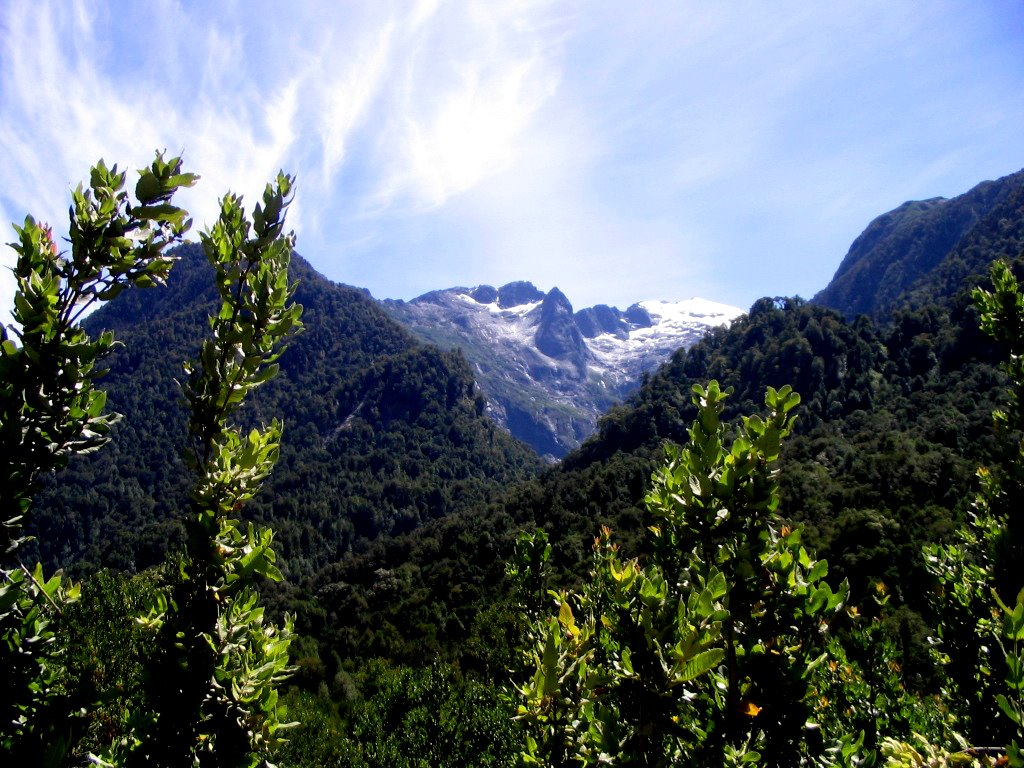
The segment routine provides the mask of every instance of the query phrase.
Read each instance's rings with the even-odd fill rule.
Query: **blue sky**
[[[852,241],[873,217],[907,200],[952,195],[1024,167],[1024,5],[1019,0],[767,2],[476,1],[358,2],[4,0],[0,5],[0,221],[21,221],[27,212],[65,231],[69,191],[97,158],[139,168],[157,147],[184,153],[188,168],[202,175],[201,185],[181,198],[200,228],[214,218],[217,198],[230,188],[252,200],[280,167],[299,177],[292,217],[300,252],[331,279],[369,288],[375,296],[409,299],[430,289],[527,279],[545,290],[558,285],[577,307],[698,296],[747,307],[760,295],[812,295],[827,283]],[[0,307],[10,306],[11,279],[0,273]]]

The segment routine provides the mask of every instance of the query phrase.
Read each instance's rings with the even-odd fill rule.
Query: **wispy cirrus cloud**
[[[429,19],[421,17],[409,25],[404,54],[396,64],[395,105],[380,117],[382,129],[375,153],[383,173],[375,198],[380,205],[389,206],[401,200],[416,206],[435,207],[506,167],[516,155],[516,142],[538,109],[556,92],[559,74],[552,63],[555,45],[533,27],[534,21],[519,6],[477,2],[460,9],[452,5],[432,8]]]
[[[374,217],[394,209],[410,211],[439,206],[510,162],[516,136],[558,84],[557,48],[537,30],[547,6],[520,2],[333,4],[300,2],[283,14],[278,3],[217,4],[211,8],[167,0],[150,7],[108,5],[82,0],[67,3],[14,1],[4,6],[0,30],[0,214],[10,221],[30,210],[42,219],[61,221],[69,189],[98,157],[135,166],[146,162],[155,147],[185,153],[187,167],[203,175],[200,187],[181,196],[199,224],[213,221],[217,196],[229,188],[253,197],[280,167],[299,175],[301,191],[291,218],[292,226],[321,230],[326,216]],[[0,301],[9,303],[9,280]]]

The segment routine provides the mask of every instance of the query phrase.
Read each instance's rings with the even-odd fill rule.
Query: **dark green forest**
[[[305,331],[292,340],[278,376],[256,391],[244,414],[247,423],[256,424],[278,417],[288,432],[266,492],[247,509],[253,519],[273,522],[287,574],[295,580],[309,576],[379,535],[405,532],[432,518],[488,503],[497,488],[528,476],[540,466],[538,458],[482,416],[484,406],[462,357],[418,344],[362,291],[328,282],[297,256],[290,266],[290,278],[297,283],[295,301],[303,306]],[[112,357],[105,383],[110,408],[125,415],[107,449],[73,463],[44,489],[37,500],[38,554],[44,564],[88,572],[101,566],[138,571],[160,563],[169,544],[183,539],[175,512],[187,497],[188,475],[179,453],[186,436],[186,411],[178,387],[182,362],[196,353],[216,297],[212,273],[198,244],[182,246],[166,288],[128,293],[85,320],[87,331],[112,330],[125,347]]]
[[[326,281],[298,256],[257,269],[263,251],[279,253],[290,182],[267,194],[246,238],[204,233],[201,243],[182,243],[184,220],[169,203],[173,188],[195,181],[157,160],[158,191],[136,187],[137,204],[103,214],[63,258],[44,231],[24,227],[19,295],[36,296],[30,272],[48,269],[57,307],[74,289],[104,305],[79,324],[23,299],[22,328],[35,316],[47,354],[74,353],[83,401],[60,412],[34,401],[24,379],[37,363],[28,329],[4,338],[4,433],[10,455],[25,451],[26,423],[47,439],[8,471],[7,550],[0,615],[10,670],[2,749],[25,764],[365,766],[610,765],[904,765],[1021,764],[1024,611],[1017,574],[1022,458],[1024,302],[1014,280],[1024,278],[1024,181],[1016,174],[955,199],[908,204],[874,221],[854,245],[830,286],[811,302],[795,297],[762,298],[741,318],[675,355],[601,419],[597,433],[553,467],[491,423],[465,358],[414,341],[364,291]],[[182,230],[138,255],[122,243],[124,228],[144,229],[161,214]],[[237,398],[211,374],[230,362],[226,339],[258,347],[235,356],[249,383]],[[269,305],[290,320],[264,342],[236,320],[243,310],[258,320]],[[274,638],[265,660],[230,650],[239,638]],[[114,180],[94,176],[77,221],[114,186]],[[54,435],[69,413],[81,422],[58,454]],[[79,276],[88,259],[99,260],[98,288]],[[178,696],[178,714],[143,717]],[[244,228],[233,208],[222,226]],[[224,655],[209,659],[201,636]]]

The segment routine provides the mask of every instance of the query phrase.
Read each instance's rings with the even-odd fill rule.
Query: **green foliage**
[[[948,700],[948,691],[929,693],[916,678],[912,655],[917,649],[914,631],[927,631],[917,615],[904,607],[891,608],[891,597],[883,583],[877,582],[863,612],[851,606],[828,642],[829,660],[818,667],[813,676],[810,700],[814,706],[814,717],[826,734],[847,731],[859,734],[858,759],[877,760],[880,746],[884,739],[911,739],[916,735],[936,744],[952,743],[957,737],[956,705]]]
[[[99,363],[111,350],[114,335],[105,332],[94,342],[75,322],[93,302],[110,300],[130,285],[151,286],[163,281],[174,260],[161,252],[188,229],[185,212],[169,204],[173,191],[195,179],[158,155],[151,168],[142,171],[135,191],[140,203],[133,207],[123,191],[124,175],[99,164],[92,172],[90,190],[74,192],[69,258],[58,254],[49,230],[28,219],[19,232],[15,317],[20,347],[4,331],[0,375],[4,449],[3,556],[16,566],[3,572],[0,594],[4,689],[0,691],[4,754],[20,764],[60,764],[68,753],[97,746],[99,764],[258,765],[280,738],[276,685],[287,673],[291,618],[280,628],[266,620],[254,586],[258,577],[278,578],[270,530],[244,529],[233,515],[252,497],[277,460],[280,424],[243,433],[227,423],[249,391],[273,377],[284,338],[300,326],[287,275],[293,236],[283,236],[283,212],[290,198],[291,179],[281,174],[254,212],[254,236],[236,197],[223,199],[221,220],[202,240],[216,271],[222,307],[210,323],[213,332],[190,376],[185,393],[192,412],[190,465],[196,475],[192,496],[190,536],[168,599],[158,591],[144,626],[158,637],[144,682],[138,670],[137,645],[117,642],[139,637],[124,625],[138,606],[121,614],[118,628],[96,623],[85,629],[73,610],[79,589],[22,566],[16,557],[31,498],[41,474],[64,465],[72,455],[92,452],[105,443],[115,418],[103,413],[107,396],[94,388]],[[56,629],[51,624],[68,609],[68,624]],[[122,700],[120,711],[107,699],[115,690]]]
[[[1006,748],[1012,765],[1024,765],[1020,747],[1024,740],[1024,589],[1019,569],[1020,558],[1024,551],[1024,521],[1021,510],[1024,503],[1024,353],[1024,295],[1007,262],[995,262],[991,272],[993,292],[977,289],[973,295],[981,314],[982,330],[1007,346],[1009,358],[1003,367],[1011,383],[1009,406],[993,413],[994,429],[1006,447],[1005,460],[990,472],[979,472],[983,485],[976,503],[978,524],[981,528],[981,537],[989,547],[988,565],[992,596],[1003,616],[995,634],[1006,664],[1004,680],[1007,691],[996,695],[997,705],[1013,724],[1012,739]],[[1012,609],[1004,600],[1004,596],[1016,596]]]
[[[300,329],[301,307],[292,303],[287,271],[294,235],[283,235],[285,209],[290,199],[292,179],[280,173],[274,186],[268,185],[249,225],[239,198],[229,194],[222,200],[220,220],[203,238],[203,246],[215,270],[221,310],[210,318],[211,337],[203,343],[198,362],[186,364],[185,396],[191,410],[189,462],[194,474],[186,549],[179,559],[170,601],[159,597],[144,623],[154,634],[156,647],[147,684],[147,698],[160,706],[153,713],[139,713],[135,730],[103,756],[103,762],[152,765],[257,766],[280,741],[281,720],[276,687],[289,673],[288,650],[293,629],[290,616],[280,627],[267,620],[255,587],[259,578],[280,579],[270,530],[243,525],[234,515],[255,494],[277,460],[281,428],[276,419],[269,427],[243,432],[228,422],[250,391],[272,378],[286,337]]]
[[[381,660],[372,660],[361,666],[356,681],[359,693],[336,707],[325,694],[314,695],[293,690],[285,697],[290,709],[302,722],[279,754],[281,768],[298,768],[306,766],[350,766],[361,768],[444,768],[513,766],[515,762],[516,733],[511,717],[511,708],[501,700],[497,689],[459,674],[455,669],[437,663],[421,668],[395,666]]]
[[[434,656],[484,674],[504,676],[515,656],[521,627],[517,611],[504,583],[503,567],[514,546],[518,529],[516,522],[498,508],[481,503],[480,508],[460,509],[400,536],[381,537],[360,552],[345,556],[303,585],[317,600],[305,606],[311,632],[318,634],[322,644],[346,659],[381,656],[413,665]]]
[[[939,586],[936,603],[940,633],[954,696],[964,702],[966,725],[971,736],[1004,744],[1011,764],[1021,764],[1018,745],[1024,733],[1024,706],[1021,695],[1024,679],[1020,641],[1024,636],[1024,592],[1019,573],[1020,554],[1024,551],[1024,531],[1020,518],[1024,493],[1024,408],[1024,368],[1020,356],[1024,349],[1024,298],[1007,262],[995,262],[991,271],[993,290],[975,289],[973,296],[981,315],[981,329],[1006,346],[1010,360],[1003,366],[1011,385],[1009,405],[992,413],[995,430],[1005,448],[1001,463],[978,470],[981,487],[975,498],[970,517],[952,542],[925,547],[926,561]],[[1016,597],[1012,608],[1006,600],[1008,596]]]
[[[642,569],[636,561],[621,561],[605,530],[597,543],[593,587],[576,596],[558,595],[559,614],[539,623],[533,658],[534,675],[518,689],[522,698],[517,716],[529,726],[528,752],[530,764],[563,765],[576,761],[586,765],[607,762],[619,754],[674,757],[684,748],[686,734],[681,724],[690,720],[692,693],[684,686],[715,667],[725,654],[719,646],[722,620],[727,614],[720,604],[726,588],[720,572],[682,596],[677,588],[672,590],[657,567]]]
[[[59,253],[50,228],[27,216],[23,226],[14,228],[19,240],[11,245],[19,256],[14,270],[17,285],[12,316],[18,327],[0,328],[0,452],[5,457],[0,480],[5,490],[0,506],[0,548],[9,555],[17,546],[38,476],[64,466],[71,454],[93,451],[105,443],[115,416],[103,414],[106,397],[93,383],[102,374],[98,366],[114,346],[113,334],[106,333],[92,340],[75,322],[96,303],[108,301],[130,285],[151,286],[164,282],[174,260],[163,251],[182,238],[190,225],[185,211],[169,203],[176,189],[194,184],[196,176],[181,173],[179,157],[167,161],[158,153],[150,168],[142,169],[136,191],[140,202],[133,206],[124,186],[126,174],[101,162],[91,170],[90,188],[76,187],[71,210],[70,254]]]
[[[413,662],[428,652],[461,664],[479,616],[506,601],[502,570],[520,530],[544,526],[554,546],[551,583],[568,589],[587,572],[594,530],[607,523],[627,557],[650,551],[643,533],[652,521],[643,503],[649,477],[662,460],[664,441],[683,442],[695,413],[689,388],[714,377],[735,390],[722,413],[727,420],[757,408],[765,389],[790,383],[803,394],[802,413],[779,458],[781,504],[788,519],[803,526],[803,544],[828,560],[833,582],[848,578],[855,593],[865,594],[875,580],[886,582],[895,601],[927,617],[929,577],[917,553],[926,541],[947,540],[967,511],[975,469],[995,453],[988,422],[1002,384],[991,342],[980,332],[970,307],[908,313],[890,328],[878,329],[865,319],[848,324],[837,314],[794,299],[760,300],[750,314],[675,357],[630,402],[608,413],[595,440],[534,480],[538,464],[483,417],[469,368],[458,355],[415,346],[362,292],[328,283],[297,257],[290,266],[308,330],[291,344],[279,377],[257,390],[240,417],[248,427],[279,414],[289,427],[274,474],[246,510],[252,520],[274,526],[279,566],[289,584],[266,595],[298,614],[299,626],[345,657],[382,655]],[[146,293],[145,303],[130,291],[86,323],[93,328],[108,323],[128,344],[105,380],[111,406],[126,414],[109,449],[75,461],[37,501],[38,551],[49,568],[61,562],[85,574],[104,564],[136,570],[161,561],[164,549],[185,540],[176,512],[188,501],[189,476],[178,454],[187,419],[174,384],[176,359],[193,355],[217,292],[197,246],[187,246],[165,289]],[[913,682],[935,693],[935,671],[918,670]]]
[[[814,560],[801,542],[801,532],[786,525],[778,511],[779,495],[776,464],[781,454],[782,440],[792,432],[792,410],[801,400],[790,388],[768,389],[765,399],[768,415],[743,417],[739,433],[727,448],[721,415],[725,396],[714,381],[706,389],[693,388],[700,409],[684,450],[670,450],[668,465],[658,474],[648,504],[656,518],[666,520],[666,533],[655,527],[655,555],[667,560],[674,557],[682,574],[712,565],[721,569],[730,588],[725,604],[731,614],[725,623],[725,689],[720,736],[736,747],[756,733],[764,763],[788,765],[807,749],[805,723],[810,716],[808,689],[811,674],[823,659],[823,631],[848,598],[849,586],[845,581],[835,593],[823,579],[829,570],[825,561]],[[756,712],[756,732],[741,716]]]
[[[757,301],[750,314],[671,359],[626,405],[611,411],[602,419],[600,432],[537,483],[512,493],[505,509],[525,525],[544,525],[556,546],[555,568],[566,581],[585,572],[585,556],[595,523],[613,526],[626,553],[637,554],[649,546],[638,537],[648,521],[643,502],[646,482],[662,458],[664,441],[684,442],[695,411],[689,395],[692,385],[714,378],[733,390],[722,416],[730,420],[756,409],[765,389],[790,384],[803,395],[800,418],[783,447],[779,465],[781,502],[789,520],[803,525],[805,543],[827,559],[836,582],[848,577],[855,592],[864,594],[874,580],[884,580],[896,600],[926,613],[928,576],[917,555],[923,543],[948,536],[966,509],[976,466],[991,456],[995,447],[987,423],[1003,378],[989,361],[995,359],[993,345],[980,342],[974,314],[963,309],[954,319],[939,311],[912,316],[890,331],[880,331],[864,318],[849,324],[833,313],[795,300]],[[909,350],[916,345],[925,347],[932,367],[922,372]]]
[[[69,734],[61,721],[69,713],[57,684],[61,666],[61,646],[55,643],[54,619],[59,617],[62,607],[74,603],[80,590],[77,585],[66,583],[59,574],[46,580],[39,564],[32,572],[20,565],[18,570],[4,571],[0,595],[0,631],[3,635],[0,650],[4,672],[0,698],[0,714],[4,727],[0,741],[2,753],[15,763],[37,762],[42,765],[58,765],[71,746]]]
[[[483,508],[509,485],[538,471],[539,459],[488,419],[468,365],[460,355],[419,346],[362,291],[328,282],[296,254],[288,267],[306,330],[289,344],[288,354],[278,360],[279,375],[254,391],[238,414],[240,426],[250,428],[277,416],[287,422],[288,432],[273,474],[246,508],[251,520],[273,525],[281,572],[294,584],[313,577],[348,552],[362,553],[382,534],[396,535],[461,510]],[[189,244],[175,252],[181,257],[165,288],[151,292],[144,303],[129,293],[87,320],[88,327],[111,326],[127,345],[124,353],[114,357],[104,383],[111,406],[126,415],[114,430],[111,449],[78,459],[37,498],[36,532],[42,561],[85,574],[102,566],[138,570],[156,564],[185,537],[177,512],[188,503],[191,481],[178,447],[188,440],[186,411],[174,378],[181,378],[179,360],[196,358],[208,327],[206,317],[220,311],[214,273],[198,246]]]
[[[778,459],[779,509],[791,529],[800,524],[799,545],[829,562],[828,583],[851,582],[851,595],[860,595],[860,618],[840,619],[830,641],[833,662],[846,654],[847,664],[819,664],[808,682],[815,695],[799,706],[821,727],[806,736],[865,730],[857,760],[873,753],[882,735],[905,739],[914,731],[938,740],[949,726],[963,728],[958,698],[945,685],[947,670],[931,656],[930,578],[918,554],[924,541],[948,541],[970,502],[974,468],[997,454],[988,419],[1005,379],[995,366],[997,348],[977,330],[977,315],[968,307],[907,313],[890,329],[877,329],[864,319],[849,324],[833,313],[798,301],[765,300],[748,316],[674,357],[630,402],[606,415],[601,435],[535,480],[512,487],[501,504],[462,510],[397,537],[384,537],[324,570],[321,578],[306,583],[318,600],[302,603],[312,632],[355,667],[364,655],[385,655],[412,663],[432,654],[504,680],[504,669],[514,668],[515,620],[509,609],[510,585],[502,579],[501,564],[513,555],[518,530],[542,527],[552,551],[546,563],[547,587],[563,593],[577,591],[590,563],[593,532],[605,523],[615,529],[621,557],[651,557],[657,540],[644,534],[657,521],[643,503],[652,473],[664,462],[664,440],[684,441],[698,407],[691,402],[691,387],[716,372],[735,391],[725,402],[721,419],[728,421],[759,406],[753,398],[770,386],[783,387],[788,377],[810,387]],[[879,580],[887,585],[888,607],[878,610],[869,598]],[[327,681],[338,666],[326,653]],[[481,623],[496,630],[484,635]],[[582,615],[573,603],[577,625]]]
[[[987,761],[983,763],[976,761],[972,755],[963,749],[950,750],[933,744],[920,734],[914,733],[908,741],[902,742],[890,737],[884,739],[879,752],[885,761],[883,765],[887,768],[952,768],[952,766],[975,766],[992,764]]]
[[[145,700],[143,686],[150,659],[151,637],[135,618],[145,614],[163,588],[162,574],[153,571],[131,577],[109,571],[100,571],[82,582],[80,600],[64,605],[54,643],[62,650],[58,687],[67,698],[68,732],[72,734],[72,762],[83,762],[87,756],[126,736],[137,713],[158,705]]]
[[[42,476],[64,466],[72,455],[93,452],[105,444],[116,415],[104,413],[106,395],[95,387],[101,364],[115,344],[113,335],[105,332],[93,340],[77,323],[83,313],[133,285],[148,287],[163,282],[175,259],[163,251],[182,238],[190,225],[185,211],[169,203],[177,189],[193,185],[197,177],[182,172],[179,157],[166,161],[159,152],[150,167],[140,170],[134,206],[124,188],[125,174],[100,162],[91,171],[89,188],[76,187],[70,212],[70,253],[59,252],[51,229],[28,216],[22,227],[14,226],[18,241],[11,244],[18,256],[14,272],[17,284],[12,315],[17,325],[0,329],[0,485],[5,489],[0,500],[0,665],[5,671],[0,689],[0,721],[5,726],[0,746],[7,758],[17,764],[57,764],[71,747],[67,698],[57,688],[64,648],[57,642],[53,623],[78,596],[78,587],[64,582],[60,574],[47,579],[40,564],[32,571],[21,563],[19,550],[28,539],[22,535],[30,517],[30,503]]]
[[[637,559],[622,561],[606,528],[596,542],[593,576],[578,594],[555,593],[559,614],[534,624],[533,676],[520,687],[519,718],[529,725],[526,762],[549,765],[617,763],[654,765],[703,764],[758,761],[768,765],[791,765],[819,748],[807,742],[808,697],[811,675],[824,659],[823,636],[829,622],[847,600],[847,583],[834,593],[824,580],[828,565],[812,559],[798,533],[781,522],[775,464],[793,421],[790,413],[800,399],[789,387],[766,392],[767,416],[745,416],[730,446],[722,416],[726,394],[714,380],[707,387],[693,386],[693,400],[698,410],[686,448],[669,448],[667,462],[655,475],[646,502],[655,520],[651,561],[642,567]],[[519,550],[528,556],[546,544],[537,538]],[[514,566],[520,577],[528,571],[526,562]]]
[[[941,307],[917,301],[882,329],[790,299],[761,299],[747,316],[672,359],[630,402],[605,416],[598,437],[535,480],[501,490],[535,471],[536,463],[486,422],[470,371],[459,355],[416,346],[358,291],[328,284],[298,259],[290,265],[298,290],[284,276],[282,216],[288,191],[260,207],[254,233],[232,198],[222,228],[204,240],[212,264],[200,265],[197,245],[162,253],[185,227],[185,214],[169,205],[169,192],[193,179],[159,157],[129,205],[121,174],[98,167],[89,190],[76,192],[71,255],[59,256],[47,229],[29,220],[17,232],[20,328],[4,332],[0,375],[5,492],[0,523],[8,555],[0,591],[2,746],[6,760],[29,765],[79,761],[90,751],[127,762],[227,764],[265,760],[285,718],[275,688],[287,670],[291,626],[278,609],[302,610],[301,682],[312,691],[287,696],[308,726],[281,755],[289,764],[509,764],[519,725],[531,730],[531,758],[551,763],[643,760],[700,764],[964,764],[996,754],[957,742],[956,730],[1020,759],[1024,659],[1019,569],[1022,552],[1022,300],[1008,268],[998,268],[977,310],[947,290]],[[185,551],[158,585],[97,575],[78,587],[44,572],[63,561],[87,572],[104,562],[143,568],[180,542]],[[951,284],[995,244],[1019,241],[1019,225],[985,220],[946,258],[937,276]],[[524,663],[514,646],[525,625],[531,633],[515,727],[493,684]],[[128,285],[165,281],[167,259],[184,261],[160,291],[123,293],[112,306],[78,323],[84,303],[102,303]],[[172,366],[197,352],[185,389],[192,421],[179,402]],[[520,573],[501,574],[520,528],[545,530],[520,546]],[[307,330],[280,359],[280,341],[297,322],[291,300],[302,301]],[[841,614],[846,578],[878,599]],[[590,557],[592,577],[579,587],[588,545],[602,523],[616,528],[616,546],[603,533]],[[460,665],[411,668],[364,661],[375,654],[417,664],[436,657]],[[1008,378],[1012,397],[997,409],[994,439],[984,424]],[[519,580],[529,621],[514,613],[509,582]],[[113,336],[95,332],[106,322],[130,345],[112,357]],[[789,382],[805,395],[801,418],[794,424]],[[767,388],[769,414],[728,423],[754,409]],[[266,588],[267,610],[254,592],[257,579],[290,578]],[[67,469],[59,489],[47,474],[84,452]],[[992,212],[1019,206],[1016,194],[999,197]],[[938,542],[926,566],[916,557],[923,542]],[[142,625],[132,620],[143,602],[157,607]],[[289,421],[289,442],[280,444],[280,413]],[[991,364],[1008,350],[1010,362],[1001,373]],[[996,343],[975,329],[978,311]],[[969,492],[979,463],[982,492]],[[690,442],[664,454],[665,440]],[[197,350],[205,326],[214,338]],[[186,439],[190,461],[177,460]]]
[[[1016,605],[1011,609],[996,598],[1003,614],[1003,618],[997,639],[1006,662],[1006,671],[1005,680],[1008,693],[996,695],[997,705],[1015,726],[1017,740],[1024,731],[1024,589],[1017,597]]]

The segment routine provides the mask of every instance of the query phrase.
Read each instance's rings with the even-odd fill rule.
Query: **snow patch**
[[[497,301],[486,304],[478,301],[468,294],[462,293],[455,293],[454,297],[465,304],[469,305],[478,311],[487,311],[494,315],[498,315],[508,317],[523,317],[541,305],[543,301],[538,301],[506,308],[500,307]]]
[[[743,313],[739,308],[700,298],[695,297],[677,302],[672,302],[653,300],[639,302],[639,305],[649,313],[656,324],[672,326],[679,324],[691,325],[695,323],[718,326],[727,324]]]

